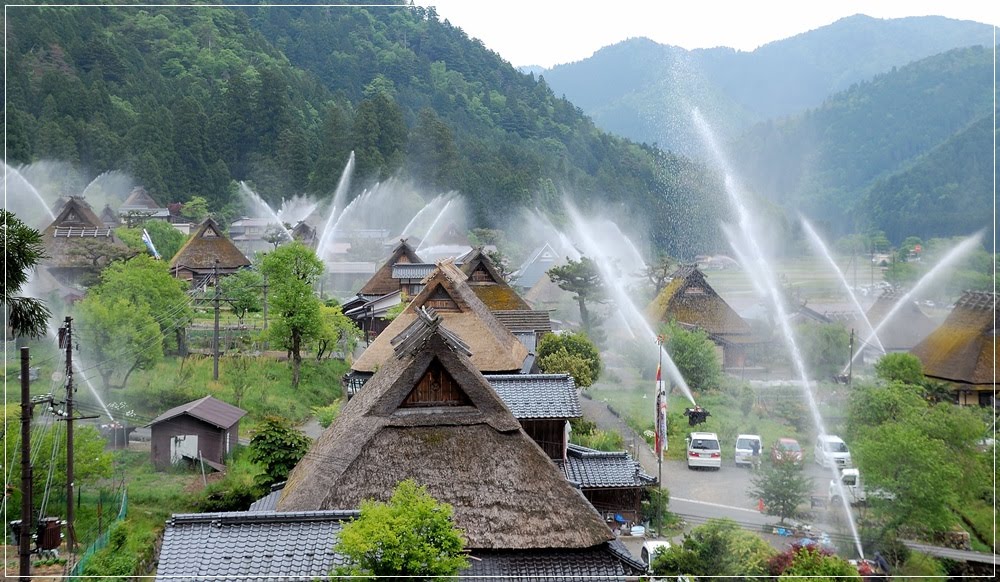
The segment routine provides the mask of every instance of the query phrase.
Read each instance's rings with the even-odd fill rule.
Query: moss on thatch
[[[703,274],[694,266],[683,266],[673,273],[671,280],[647,308],[646,313],[653,321],[662,322],[673,320],[700,328],[711,334],[720,336],[750,334],[751,330],[749,326],[715,291],[707,282]]]
[[[966,291],[959,300],[945,322],[910,351],[922,361],[925,375],[946,381],[979,386],[994,386],[994,363],[998,356],[996,337],[997,305],[995,293]]]

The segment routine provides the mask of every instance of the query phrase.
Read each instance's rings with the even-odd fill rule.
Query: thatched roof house
[[[357,294],[368,299],[382,296],[400,290],[400,282],[392,277],[393,267],[400,263],[421,263],[422,261],[411,246],[407,243],[406,239],[401,239],[398,245],[393,249],[392,253],[386,261],[365,284]]]
[[[548,456],[530,438],[472,362],[466,345],[453,333],[442,327],[445,318],[423,311],[394,341],[395,349],[362,391],[345,405],[340,414],[290,474],[277,507],[279,511],[308,511],[359,507],[362,499],[388,500],[398,482],[409,478],[426,487],[432,496],[453,506],[456,525],[463,530],[470,549],[511,550],[554,548],[593,548],[614,539],[611,530],[579,491],[571,486]]]
[[[887,351],[908,351],[929,335],[936,327],[935,323],[923,312],[915,302],[911,301],[899,309],[888,322],[884,324],[878,335],[880,342]],[[894,290],[888,290],[878,297],[874,304],[869,308],[866,314],[872,326],[878,327],[901,297]],[[861,329],[856,324],[855,329]]]
[[[484,252],[481,246],[472,251],[460,268],[468,277],[468,283],[474,292],[491,311],[530,310],[530,306],[525,302],[503,278],[490,258]]]
[[[958,392],[960,404],[976,404],[993,406],[996,395],[995,372],[994,365],[1000,355],[997,350],[997,294],[992,292],[965,291],[944,323],[910,351],[922,361],[925,376],[953,384]]]
[[[470,346],[472,353],[471,359],[476,369],[483,373],[515,373],[521,371],[529,351],[490,311],[476,295],[466,281],[466,275],[449,260],[440,263],[437,268],[428,278],[424,288],[376,339],[355,362],[352,368],[354,372],[372,374],[394,355],[391,339],[398,335],[418,318],[417,310],[423,307],[432,308],[439,314],[445,325]]]
[[[559,255],[550,244],[546,242],[524,261],[518,269],[514,277],[514,284],[518,287],[524,289],[531,289],[539,282],[548,279],[547,275],[547,271],[552,268],[559,265],[561,259]]]
[[[118,209],[118,216],[129,226],[136,226],[150,219],[157,219],[169,221],[171,215],[169,209],[157,203],[142,186],[136,186]]]
[[[175,277],[196,282],[214,274],[217,265],[219,275],[227,275],[250,266],[251,262],[247,258],[223,233],[221,229],[211,218],[207,218],[172,258],[170,267]]]
[[[64,284],[76,284],[84,274],[99,272],[110,260],[127,252],[128,248],[93,210],[83,198],[73,196],[69,198],[61,207],[54,221],[42,232],[43,244],[48,257],[43,263],[55,279]]]
[[[671,279],[646,310],[652,322],[667,322],[671,320],[704,330],[723,349],[723,366],[727,368],[735,368],[743,366],[746,354],[745,345],[753,342],[750,326],[718,294],[708,283],[703,273],[695,265],[683,265],[672,274]]]

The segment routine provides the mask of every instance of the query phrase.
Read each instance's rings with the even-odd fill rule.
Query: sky
[[[880,18],[895,18],[909,16],[938,15],[1000,26],[1000,0],[634,0],[600,2],[580,0],[414,0],[418,6],[435,6],[439,16],[481,41],[515,66],[539,65],[546,68],[587,58],[600,48],[634,37],[647,37],[657,42],[689,49],[723,46],[749,51],[769,42],[786,38],[830,24],[841,18],[859,13]]]

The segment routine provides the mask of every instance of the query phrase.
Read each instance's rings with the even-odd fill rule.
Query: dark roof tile
[[[582,417],[582,411],[574,379],[566,374],[507,374],[503,375],[485,375],[486,379],[518,420],[551,418],[568,419]]]

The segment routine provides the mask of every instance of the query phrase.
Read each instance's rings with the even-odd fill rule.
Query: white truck
[[[839,481],[840,487],[838,487],[838,480],[831,480],[829,484],[828,498],[831,505],[835,506],[841,504],[841,495],[844,495],[851,506],[865,503],[869,497],[885,499],[891,499],[891,494],[881,490],[865,491],[859,470],[855,468],[845,468],[840,472]]]

